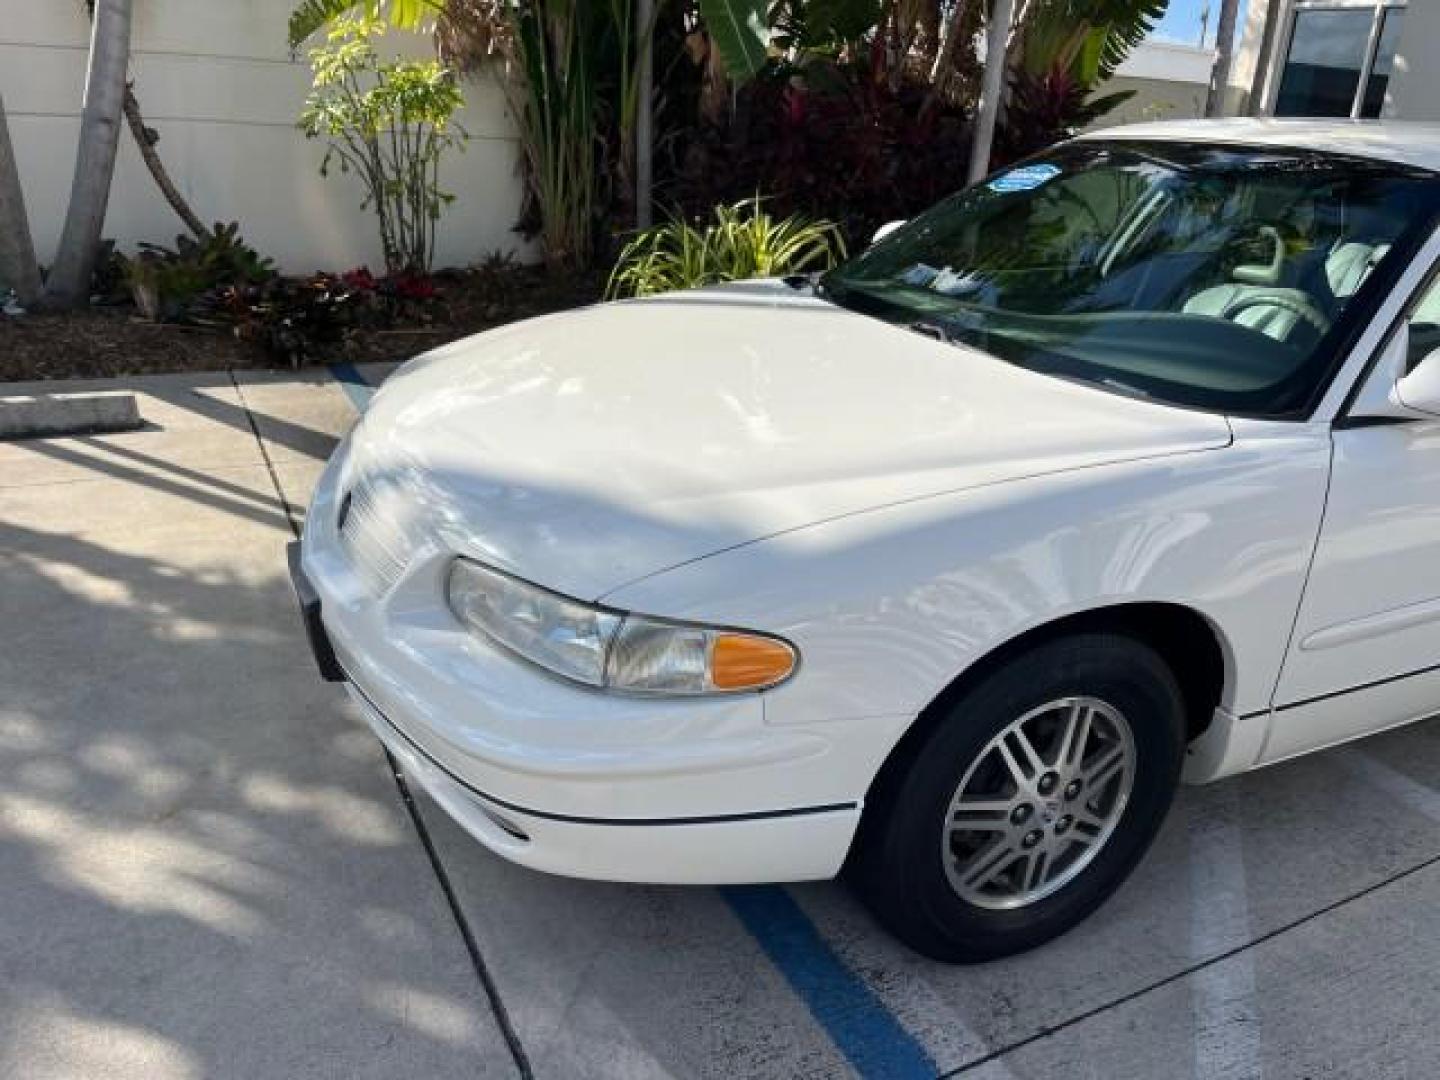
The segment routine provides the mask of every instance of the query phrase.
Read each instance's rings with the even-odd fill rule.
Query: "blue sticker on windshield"
[[[1008,193],[1035,189],[1060,174],[1061,169],[1053,164],[1036,164],[1013,169],[1001,174],[989,182],[988,186],[991,190],[1001,193]]]

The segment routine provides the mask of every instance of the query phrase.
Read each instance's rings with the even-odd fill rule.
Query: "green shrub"
[[[181,318],[200,294],[223,285],[248,285],[264,283],[275,275],[273,261],[262,256],[240,237],[238,223],[216,223],[210,235],[198,240],[188,235],[178,235],[174,249],[151,243],[141,243],[139,253],[131,258],[121,257],[124,278],[139,309],[150,321],[166,321]]]
[[[335,162],[342,172],[356,172],[367,189],[362,206],[375,212],[388,274],[429,271],[433,257],[437,222],[454,197],[439,186],[439,164],[447,149],[462,148],[465,132],[453,118],[465,101],[453,73],[438,61],[402,60],[381,61],[373,42],[385,32],[385,23],[372,13],[336,19],[324,45],[309,53],[315,78],[298,125],[308,138],[327,138],[328,148],[320,169],[323,176]]]
[[[708,284],[831,268],[846,255],[840,230],[833,222],[794,215],[778,220],[765,211],[758,196],[729,206],[716,206],[711,222],[701,229],[678,217],[637,235],[622,249],[606,289],[607,298],[647,295]]]

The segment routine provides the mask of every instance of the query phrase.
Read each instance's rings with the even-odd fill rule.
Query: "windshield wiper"
[[[924,320],[919,320],[907,324],[906,328],[912,331],[946,344],[953,344],[954,340],[948,331],[942,326],[936,323]]]

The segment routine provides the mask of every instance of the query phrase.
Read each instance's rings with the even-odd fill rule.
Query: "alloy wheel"
[[[941,844],[946,875],[953,890],[966,902],[988,909],[1014,909],[1028,906],[1058,891],[1093,862],[1120,821],[1134,784],[1136,752],[1130,724],[1119,710],[1099,698],[1078,696],[1057,699],[1024,713],[994,736],[967,769],[947,809]]]

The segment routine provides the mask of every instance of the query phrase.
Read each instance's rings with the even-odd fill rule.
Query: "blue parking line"
[[[329,365],[329,370],[344,391],[358,413],[365,412],[375,391],[374,387],[363,377],[353,363],[342,362]]]
[[[939,1070],[921,1042],[909,1034],[863,980],[836,955],[789,893],[780,886],[733,886],[720,889],[721,895],[862,1080],[933,1080]],[[358,412],[364,413],[375,390],[351,363],[335,363],[329,369]]]
[[[854,1069],[865,1080],[932,1080],[939,1070],[922,1044],[899,1023],[866,983],[833,952],[790,894],[780,886],[733,886],[720,889],[722,896]]]

